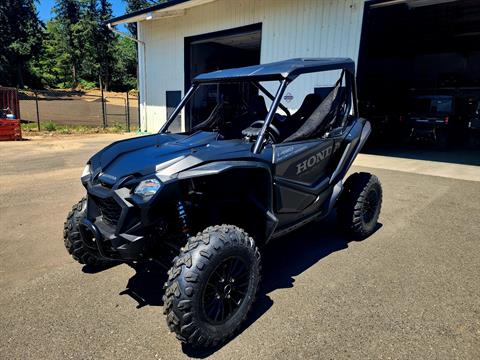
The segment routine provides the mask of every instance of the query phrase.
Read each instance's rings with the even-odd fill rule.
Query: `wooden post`
[[[102,110],[103,128],[105,129],[107,125],[107,122],[105,108],[105,101],[104,96],[103,85],[100,76],[101,99],[102,106]]]
[[[39,111],[38,98],[38,94],[35,90],[34,95],[35,93],[36,110],[37,126],[38,131],[40,131],[40,122]]]
[[[131,131],[130,126],[130,108],[129,97],[129,93],[127,90],[126,95],[126,111],[127,127],[127,131],[129,132]]]

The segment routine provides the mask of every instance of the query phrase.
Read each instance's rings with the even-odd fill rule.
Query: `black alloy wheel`
[[[213,272],[210,276],[207,282],[203,293],[202,304],[205,317],[213,324],[219,324],[223,323],[232,317],[232,316],[238,309],[244,300],[250,283],[250,271],[246,266],[245,262],[239,257],[230,257],[222,262]]]

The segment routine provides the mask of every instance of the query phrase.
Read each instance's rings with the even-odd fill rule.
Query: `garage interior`
[[[448,92],[461,96],[467,94],[478,99],[480,94],[480,2],[476,0],[386,0],[366,2],[358,69],[359,95],[363,114],[374,122],[375,135],[373,139],[380,143],[399,141],[402,118],[408,111],[408,98],[412,91],[424,90],[436,94]],[[462,140],[456,142],[457,149],[461,145]]]
[[[261,32],[261,23],[248,26],[191,37],[185,39],[185,89],[189,88],[194,77],[199,74],[217,70],[260,64]],[[238,85],[213,85],[201,87],[195,95],[186,114],[186,124],[189,129],[200,122],[210,113],[220,100],[220,96],[241,96],[245,99],[258,93],[257,89]]]

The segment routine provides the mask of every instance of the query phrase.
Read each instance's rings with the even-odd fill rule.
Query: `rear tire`
[[[445,130],[438,130],[435,132],[435,136],[436,144],[439,150],[447,150],[449,146],[450,142],[450,138],[448,132]]]
[[[252,238],[240,228],[230,225],[221,225],[208,228],[196,236],[190,238],[178,257],[173,260],[173,266],[168,272],[168,279],[165,285],[164,306],[164,311],[169,329],[176,334],[177,338],[183,342],[193,346],[210,347],[223,343],[235,333],[246,318],[255,298],[260,278],[260,254]]]
[[[382,188],[380,182],[376,176],[370,173],[353,173],[346,181],[344,185],[344,189],[340,197],[337,210],[338,218],[340,223],[350,235],[357,239],[363,239],[371,235],[376,229],[382,201]]]
[[[71,211],[68,213],[67,218],[64,224],[64,244],[68,252],[78,263],[97,268],[101,268],[110,266],[115,263],[110,260],[103,258],[97,253],[86,247],[83,242],[79,230],[79,226],[80,222],[85,215],[87,202],[87,200],[84,196],[78,203],[73,206]]]
[[[467,147],[470,149],[476,149],[480,147],[480,131],[474,131],[470,130],[468,133],[467,138]]]

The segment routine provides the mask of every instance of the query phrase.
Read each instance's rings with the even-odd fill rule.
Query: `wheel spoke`
[[[229,315],[234,310],[236,306],[232,306],[232,303],[233,301],[231,297],[229,297],[228,299],[227,297],[228,311]]]
[[[244,296],[246,293],[246,288],[245,291],[243,291],[239,289],[234,289],[236,290],[232,290],[232,293],[239,294],[242,296]]]
[[[236,275],[236,280],[237,282],[242,279],[244,279],[244,278],[249,276],[250,275],[249,272],[246,271],[241,273],[237,276]]]
[[[221,313],[222,313],[223,309],[223,302],[219,301],[218,304],[217,311],[214,318],[214,321],[218,321],[218,318]]]
[[[237,268],[240,262],[237,258],[233,259],[232,259],[229,272],[229,276],[235,276],[236,274]]]
[[[250,282],[250,281],[249,277],[247,280],[240,283],[237,283],[235,284],[236,288],[240,288],[247,287]]]
[[[208,308],[209,307],[207,311],[207,315],[210,316],[214,313],[215,309],[217,309],[218,305],[218,301],[214,301],[217,299],[215,299],[209,304]]]
[[[224,320],[225,316],[225,301],[222,301],[221,304],[222,304],[221,307],[221,320]]]

